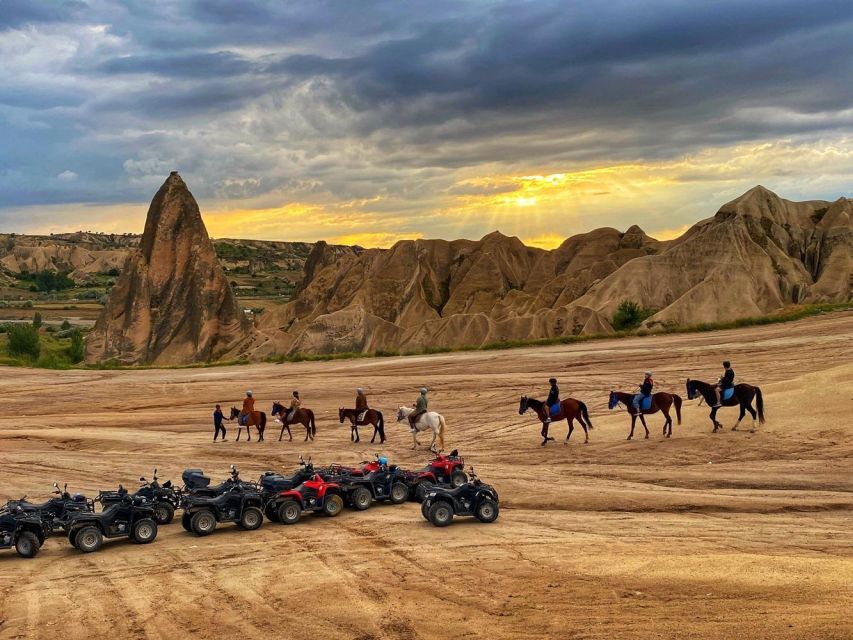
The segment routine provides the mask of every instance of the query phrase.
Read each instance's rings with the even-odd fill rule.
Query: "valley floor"
[[[53,480],[90,495],[121,482],[130,487],[157,465],[161,478],[179,479],[182,468],[199,465],[218,482],[234,462],[248,480],[268,469],[292,470],[300,453],[320,462],[356,463],[381,450],[402,467],[421,467],[429,452],[412,452],[409,432],[394,422],[395,406],[412,403],[420,385],[431,388],[430,406],[447,417],[447,449],[456,448],[501,495],[501,518],[492,526],[460,520],[443,530],[424,522],[414,502],[400,507],[376,505],[365,513],[346,511],[335,520],[307,516],[292,528],[268,523],[254,533],[225,526],[204,540],[185,533],[178,522],[163,528],[152,546],[109,541],[99,553],[83,556],[60,537],[48,540],[37,559],[23,561],[12,552],[0,552],[0,638],[360,638],[798,638],[853,638],[853,321],[849,313],[833,313],[793,323],[701,334],[656,336],[548,347],[415,357],[177,370],[97,371],[0,370],[0,456],[0,500],[27,494],[34,500],[47,498]],[[684,419],[670,440],[661,438],[661,417],[650,418],[651,438],[625,441],[630,421],[623,409],[609,412],[606,405],[611,388],[630,390],[650,367],[660,388],[684,395],[687,376],[714,380],[725,357],[731,360],[740,380],[762,386],[768,420],[756,433],[730,431],[737,410],[722,410],[726,431],[712,435],[707,408],[685,398]],[[213,444],[210,417],[214,404],[237,405],[246,389],[253,389],[263,411],[296,389],[319,416],[316,443],[278,442],[274,422],[264,443],[229,442]],[[558,376],[563,394],[587,401],[595,427],[586,446],[578,429],[564,446],[565,423],[553,425],[557,442],[540,448],[536,418],[517,414],[520,394],[544,395],[550,375]],[[348,427],[338,424],[337,407],[351,404],[356,386],[365,386],[373,405],[385,411],[389,441],[384,447],[350,443]]]

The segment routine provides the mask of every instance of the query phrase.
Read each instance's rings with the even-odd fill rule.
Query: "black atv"
[[[247,530],[256,530],[263,524],[263,499],[260,489],[253,483],[244,482],[239,479],[239,473],[235,466],[231,464],[231,478],[224,490],[214,496],[195,493],[184,497],[182,523],[184,529],[199,536],[205,536],[213,533],[218,522],[235,522],[241,528]]]
[[[124,494],[120,501],[112,503],[99,513],[79,513],[72,516],[67,526],[69,543],[84,553],[94,552],[101,548],[104,538],[128,537],[135,542],[142,544],[153,542],[157,536],[158,528],[155,518],[155,509],[144,497]]]
[[[88,500],[81,494],[71,495],[67,490],[67,483],[62,490],[55,481],[53,485],[55,497],[44,503],[34,503],[28,502],[25,496],[18,500],[9,501],[5,507],[12,513],[22,513],[38,518],[42,521],[44,529],[46,535],[50,535],[59,531],[67,529],[67,524],[72,515],[79,513],[94,511],[93,501]]]
[[[441,527],[448,526],[452,521],[454,515],[473,516],[482,522],[489,523],[494,522],[499,516],[499,501],[498,494],[492,486],[484,483],[477,477],[472,467],[470,471],[470,478],[468,482],[456,488],[431,487],[426,494],[421,505],[422,516],[436,526]]]
[[[365,510],[370,507],[373,501],[389,501],[395,504],[401,504],[407,501],[409,497],[409,487],[403,476],[403,472],[395,465],[388,466],[383,464],[378,469],[367,472],[364,476],[342,475],[328,478],[342,487],[347,504],[357,510]]]
[[[171,523],[174,517],[175,510],[181,506],[182,494],[181,489],[174,487],[170,480],[160,485],[158,480],[156,467],[150,483],[144,477],[140,477],[141,486],[133,495],[145,498],[153,507],[155,511],[155,519],[158,525],[163,525]],[[103,508],[122,500],[124,495],[128,493],[120,484],[119,489],[115,491],[100,491],[95,501],[100,502]]]
[[[45,530],[41,519],[36,515],[25,513],[21,511],[13,512],[4,507],[0,511],[0,549],[7,549],[14,546],[19,556],[26,558],[32,558],[38,553],[45,539]]]
[[[242,483],[248,488],[255,486],[254,483],[244,483],[239,480],[239,476],[235,481],[234,469],[234,465],[231,465],[232,472],[229,478],[220,484],[216,485],[210,486],[210,478],[204,474],[202,470],[197,468],[193,468],[185,469],[182,474],[182,478],[184,483],[183,492],[184,499],[189,496],[198,497],[203,496],[214,497],[223,493],[231,489],[235,483]]]

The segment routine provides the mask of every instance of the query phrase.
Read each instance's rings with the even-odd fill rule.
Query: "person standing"
[[[216,442],[218,436],[221,430],[222,441],[226,441],[226,430],[223,423],[224,415],[219,404],[216,404],[214,413],[213,414],[213,419],[215,430],[213,442]]]

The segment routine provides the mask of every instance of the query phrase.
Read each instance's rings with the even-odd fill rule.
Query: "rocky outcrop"
[[[144,232],[138,246],[129,257],[93,330],[87,338],[87,363],[115,359],[126,364],[173,364],[217,360],[235,352],[252,337],[253,328],[240,309],[227,281],[201,217],[197,203],[177,172],[173,172],[154,197],[149,208]]]

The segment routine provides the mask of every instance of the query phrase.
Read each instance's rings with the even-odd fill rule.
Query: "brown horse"
[[[755,424],[756,416],[760,424],[765,424],[763,396],[760,387],[742,383],[734,386],[732,396],[728,399],[721,399],[721,406],[740,406],[740,414],[737,422],[731,430],[736,431],[748,410],[752,419],[752,432],[756,431]],[[710,418],[713,424],[712,434],[722,429],[723,425],[716,420],[716,415],[719,408],[715,406],[716,400],[715,386],[702,381],[687,379],[687,398],[693,400],[697,395],[704,399],[709,407],[711,407]],[[756,402],[757,412],[752,406],[753,398]]]
[[[296,409],[291,418],[290,413],[292,412],[279,402],[274,402],[271,411],[272,416],[278,415],[282,425],[279,440],[280,442],[286,429],[289,436],[289,441],[293,440],[290,428],[290,424],[301,423],[306,429],[306,436],[304,441],[313,440],[316,434],[315,414],[311,409],[301,408]]]
[[[586,434],[584,444],[588,444],[589,438],[588,431],[593,429],[585,403],[569,398],[560,402],[560,410],[558,414],[550,416],[553,421],[567,420],[569,427],[566,439],[567,443],[574,429],[574,421],[576,418]],[[520,400],[519,414],[523,415],[528,409],[535,411],[542,424],[541,435],[543,439],[541,446],[555,439],[548,435],[550,424],[547,420],[549,409],[544,402],[523,395]]]
[[[339,408],[339,413],[340,423],[343,424],[346,418],[350,420],[351,426],[351,442],[360,442],[358,430],[358,426],[364,426],[369,424],[374,427],[374,433],[370,443],[374,443],[377,433],[380,437],[380,444],[384,444],[386,440],[384,429],[384,419],[383,415],[380,411],[373,409],[360,410]],[[364,415],[359,421],[358,417],[363,411]]]
[[[250,426],[255,426],[258,431],[258,441],[264,441],[264,431],[266,426],[267,418],[265,412],[259,411],[254,411],[247,415],[245,425],[242,425],[238,422],[238,433],[236,441],[239,441],[242,429],[245,426],[247,433],[248,441],[251,441],[250,430]],[[230,419],[238,418],[240,414],[240,410],[235,407],[231,407]]]
[[[668,438],[672,436],[672,420],[669,411],[674,404],[679,426],[681,422],[681,412],[682,400],[680,396],[663,392],[659,392],[652,395],[652,401],[649,409],[643,409],[638,413],[633,405],[634,394],[615,391],[611,391],[608,406],[612,411],[620,402],[626,406],[628,413],[632,416],[631,430],[627,440],[633,439],[635,423],[638,416],[646,432],[645,438],[649,439],[649,431],[643,415],[649,415],[661,411],[665,417],[665,422],[663,428],[663,435]]]

